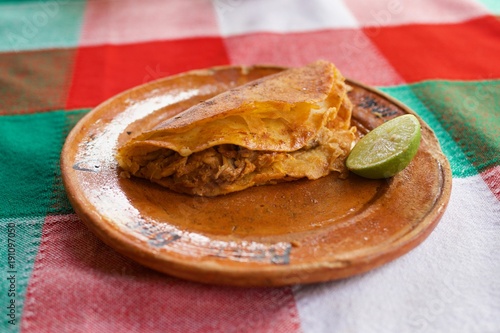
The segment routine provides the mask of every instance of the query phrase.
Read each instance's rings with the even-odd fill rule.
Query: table
[[[296,0],[174,0],[124,1],[110,0],[0,1],[0,309],[0,332],[483,332],[500,332],[500,65],[500,4],[493,0],[425,1],[393,0],[360,1]],[[363,275],[326,283],[285,287],[244,289],[197,284],[162,275],[136,264],[105,245],[85,228],[68,202],[61,179],[59,157],[66,136],[79,119],[98,104],[124,90],[149,81],[193,69],[230,64],[267,64],[297,66],[323,58],[334,62],[345,76],[378,88],[412,108],[434,130],[451,165],[453,174],[453,188],[449,207],[435,230],[424,243],[403,257]]]

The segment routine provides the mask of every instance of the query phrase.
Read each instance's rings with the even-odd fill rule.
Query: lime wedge
[[[356,174],[367,178],[378,179],[391,177],[406,168],[416,154],[420,143],[421,135],[421,130],[419,120],[413,115],[407,114],[390,120],[383,124],[377,127],[362,138],[360,140],[351,151],[346,161],[347,168]]]

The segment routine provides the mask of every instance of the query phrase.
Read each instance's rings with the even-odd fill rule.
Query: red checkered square
[[[142,332],[197,332],[201,333],[220,332],[276,332],[291,333],[300,331],[300,323],[291,288],[259,288],[249,289],[220,287],[193,283],[172,278],[149,270],[121,256],[94,237],[75,215],[46,217],[40,247],[28,288],[21,325],[21,331],[38,332]]]
[[[171,0],[167,1],[161,0],[153,0],[143,1],[139,4],[136,0],[101,0],[99,1],[87,1],[81,37],[79,45],[85,46],[111,44],[126,44],[149,41],[168,40],[206,36],[219,36],[219,31],[215,12],[211,0]]]
[[[470,0],[421,0],[417,1],[411,0],[349,0],[344,2],[356,18],[361,26],[365,27],[370,26],[390,26],[419,23],[455,23],[481,16],[487,15],[488,11],[480,3],[480,1]]]
[[[481,173],[482,178],[483,178],[490,189],[498,200],[500,201],[500,166],[495,166]]]
[[[216,65],[227,64],[228,60],[223,42],[220,38],[199,38],[193,39],[145,43],[129,45],[109,45],[79,48],[74,70],[73,80],[66,108],[92,107],[122,91],[143,83],[192,69],[209,67]]]
[[[291,66],[300,66],[318,59],[330,60],[336,64],[344,76],[361,81],[367,84],[378,85],[394,85],[404,82],[383,56],[361,30],[351,29],[327,30],[313,32],[280,34],[264,33],[230,37],[226,40],[229,56],[234,64],[252,64],[261,63]]]
[[[442,25],[412,25],[393,27],[382,27],[366,28],[365,32],[388,60],[406,81],[412,82],[429,79],[447,79],[470,80],[488,79],[500,77],[500,67],[497,62],[500,54],[500,45],[499,41],[500,27],[496,18],[489,16],[481,18],[462,23]]]

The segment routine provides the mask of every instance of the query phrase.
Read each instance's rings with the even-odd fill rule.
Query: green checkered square
[[[43,216],[49,213],[66,213],[69,209],[60,181],[60,172],[59,163],[60,153],[66,136],[69,130],[86,110],[69,112],[57,111],[39,114],[0,117],[0,158],[2,169],[0,176],[0,218],[8,218],[32,216]]]
[[[74,47],[77,46],[80,34],[85,9],[86,1],[67,1],[59,0],[41,1],[4,1],[0,2],[0,20],[6,28],[1,31],[0,36],[0,52],[15,52],[27,50]]]

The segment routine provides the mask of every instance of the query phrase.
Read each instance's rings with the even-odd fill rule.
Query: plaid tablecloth
[[[396,332],[500,332],[500,21],[500,3],[496,0],[344,0],[148,0],[78,0],[2,1],[0,8],[0,332]],[[67,134],[79,119],[99,103],[130,87],[187,70],[225,64],[253,64],[302,65],[320,58],[333,61],[345,76],[377,87],[412,107],[434,130],[453,169],[453,189],[449,206],[437,228],[424,243],[403,257],[368,273],[336,282],[278,288],[237,289],[197,284],[159,274],[127,259],[106,246],[85,228],[68,203],[61,180],[58,157]]]

